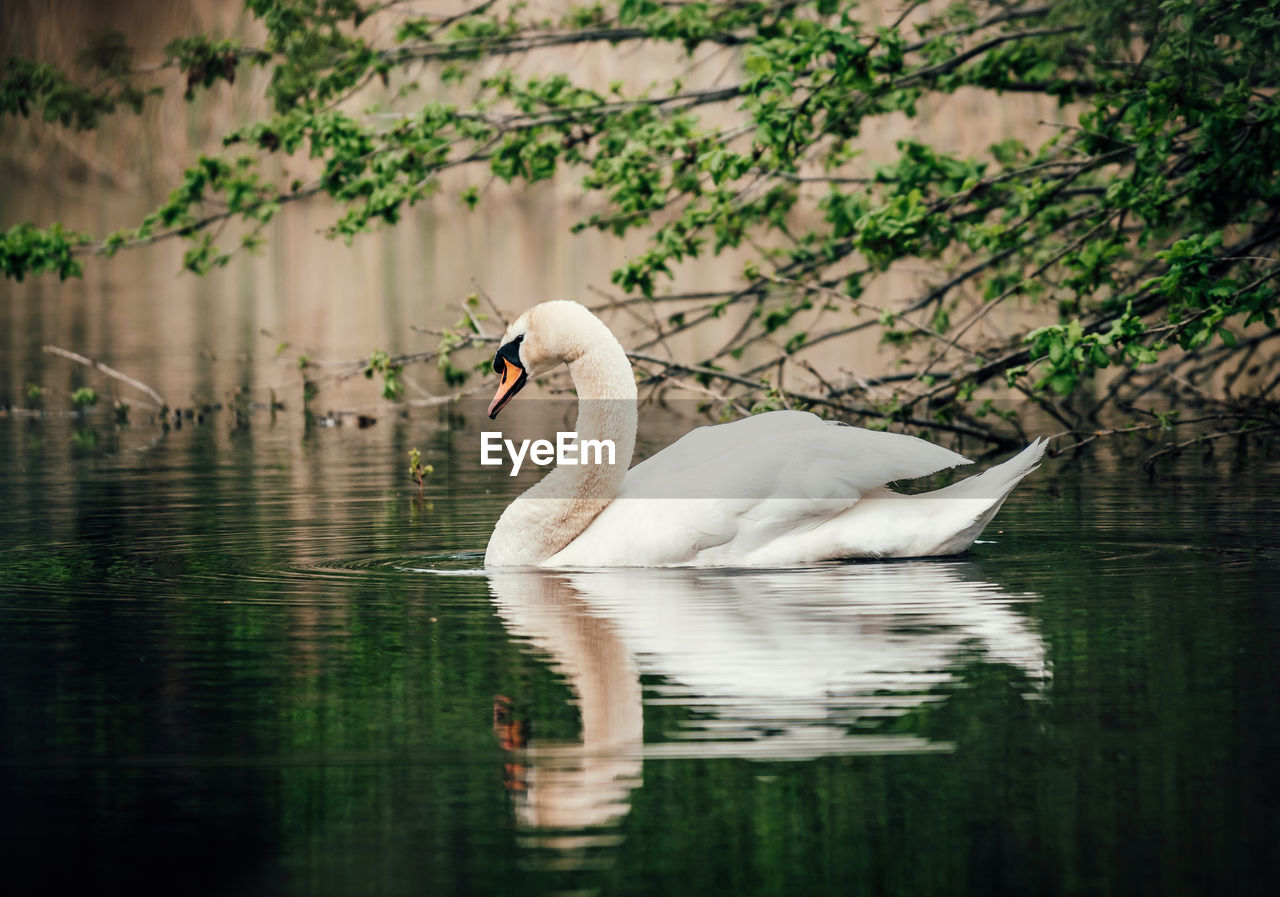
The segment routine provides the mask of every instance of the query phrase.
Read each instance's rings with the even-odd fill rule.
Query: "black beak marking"
[[[518,369],[525,370],[519,358],[519,348],[523,340],[523,333],[500,348],[494,356],[493,367],[495,373],[501,374],[505,363],[513,363]]]

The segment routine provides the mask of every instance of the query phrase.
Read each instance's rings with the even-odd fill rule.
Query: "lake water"
[[[1257,451],[1180,458],[1149,481],[1134,460],[1099,451],[1080,460],[1052,460],[1020,486],[974,551],[955,560],[836,565],[762,572],[633,571],[481,574],[487,532],[520,483],[472,464],[480,421],[448,410],[382,411],[373,426],[301,426],[299,412],[220,410],[165,430],[138,412],[121,428],[107,414],[0,417],[0,830],[7,893],[248,894],[1272,895],[1280,888],[1280,597],[1280,462]],[[436,468],[421,501],[406,469],[413,446]]]

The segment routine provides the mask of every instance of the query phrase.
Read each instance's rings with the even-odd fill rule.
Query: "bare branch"
[[[105,364],[74,352],[51,345],[44,345],[42,351],[66,358],[79,364],[90,367],[108,376],[125,383],[144,393],[152,399],[155,409],[162,412],[169,407],[164,399],[151,387]]]

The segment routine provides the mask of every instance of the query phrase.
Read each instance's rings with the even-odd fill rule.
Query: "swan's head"
[[[530,379],[543,376],[562,364],[571,364],[595,345],[618,345],[611,332],[594,314],[576,302],[568,300],[556,300],[539,304],[527,310],[511,323],[502,338],[493,362],[494,371],[501,377],[499,387],[488,409],[488,415],[492,420]]]

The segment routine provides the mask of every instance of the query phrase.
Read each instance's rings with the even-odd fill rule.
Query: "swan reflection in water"
[[[1035,682],[1045,680],[1044,647],[1027,616],[1013,607],[1029,596],[1012,596],[980,578],[971,562],[917,561],[758,571],[667,569],[615,569],[574,572],[506,571],[489,573],[490,591],[498,614],[512,635],[546,657],[570,687],[582,718],[579,740],[557,744],[528,737],[506,697],[495,702],[495,732],[512,753],[506,773],[527,845],[558,855],[560,867],[590,850],[618,842],[615,827],[629,810],[631,791],[640,784],[644,761],[698,757],[800,760],[832,755],[908,753],[951,749],[916,736],[876,733],[876,724],[946,696],[938,691],[976,650],[989,662],[1014,665]],[[642,697],[649,703],[678,703],[694,712],[676,731],[644,733]],[[641,674],[658,683],[642,691]]]

